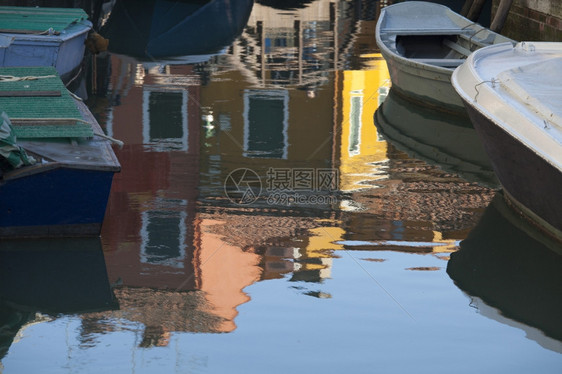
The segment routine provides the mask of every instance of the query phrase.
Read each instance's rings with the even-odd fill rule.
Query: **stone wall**
[[[534,40],[539,41],[555,41],[562,42],[562,1],[558,0],[514,0],[507,19],[502,30],[502,34],[513,39],[520,41],[529,41]],[[492,13],[493,18],[501,0],[493,0]]]

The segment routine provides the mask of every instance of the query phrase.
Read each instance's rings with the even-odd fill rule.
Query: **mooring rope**
[[[477,102],[478,97],[480,93],[480,92],[478,89],[479,86],[486,83],[491,83],[493,89],[494,87],[495,89],[495,84],[500,82],[498,80],[494,78],[493,78],[490,80],[486,80],[476,84],[474,87],[476,94],[473,100],[475,101],[473,102]]]

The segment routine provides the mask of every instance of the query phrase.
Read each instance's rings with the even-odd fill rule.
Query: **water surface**
[[[274,2],[259,2],[237,12],[242,26],[226,45],[212,44],[204,33],[197,36],[207,49],[194,57],[186,46],[181,56],[153,58],[117,48],[90,61],[92,72],[88,77],[89,105],[108,134],[125,142],[116,152],[123,170],[115,177],[101,239],[0,242],[2,289],[0,371],[6,373],[89,373],[109,371],[119,373],[327,372],[332,373],[476,372],[557,373],[562,369],[561,290],[559,245],[538,234],[506,205],[477,138],[466,118],[448,117],[405,102],[391,90],[387,67],[376,46],[374,32],[380,2],[316,0],[291,9],[277,9]],[[119,2],[120,15],[129,2]]]

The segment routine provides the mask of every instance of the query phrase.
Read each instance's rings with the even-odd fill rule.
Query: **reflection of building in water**
[[[371,117],[385,90],[379,90],[387,77],[382,60],[373,55],[375,38],[363,39],[360,34],[372,26],[372,22],[331,26],[341,16],[339,7],[348,2],[316,1],[308,8],[298,10],[300,23],[285,25],[278,22],[284,14],[260,12],[259,5],[243,36],[226,55],[214,58],[204,67],[192,65],[145,65],[113,56],[109,111],[101,116],[110,135],[125,141],[126,146],[118,152],[124,170],[115,180],[102,235],[110,281],[116,284],[115,292],[121,304],[121,310],[93,316],[88,325],[104,330],[100,318],[121,317],[144,325],[143,346],[166,345],[170,331],[230,332],[234,330],[238,306],[250,300],[244,289],[258,280],[286,277],[305,294],[318,297],[330,297],[328,293],[318,289],[323,280],[330,277],[334,250],[343,249],[342,240],[403,239],[434,240],[434,232],[442,232],[431,224],[433,217],[418,214],[424,193],[416,195],[412,205],[400,199],[416,194],[397,191],[398,181],[388,181],[388,163],[401,163],[403,156],[393,154],[377,136]],[[240,167],[255,170],[262,179],[263,193],[267,194],[267,171],[301,168],[338,170],[343,176],[339,186],[349,195],[350,207],[356,202],[370,211],[361,213],[350,209],[341,218],[338,204],[316,204],[304,207],[265,203],[265,198],[248,207],[233,206],[225,194],[224,183],[230,172]],[[344,52],[353,56],[359,50],[369,54],[353,64],[362,66],[342,73],[331,71],[339,45],[345,45]],[[358,36],[338,41],[333,27],[342,27]],[[264,49],[250,64],[246,60],[254,52],[243,43]],[[297,88],[308,83],[317,86],[313,95]],[[362,187],[377,185],[376,193],[362,194]],[[207,81],[198,74],[201,68],[212,78]],[[278,61],[284,53],[288,56],[284,64]],[[158,305],[167,311],[159,316]]]
[[[141,65],[113,57],[112,95],[119,98],[119,105],[112,107],[106,124],[113,136],[123,139],[127,145],[119,151],[124,171],[115,182],[104,229],[104,239],[108,271],[111,282],[117,283],[116,294],[121,304],[121,310],[110,314],[145,324],[146,341],[157,341],[156,335],[172,331],[233,331],[236,307],[249,299],[242,289],[260,278],[259,256],[223,241],[208,228],[220,223],[211,218],[198,216],[196,205],[199,182],[199,145],[204,109],[200,106],[198,81],[191,66],[159,66],[147,69]],[[165,316],[155,305],[167,305]]]
[[[378,55],[372,62],[369,70],[354,70],[342,72],[343,84],[341,102],[342,122],[339,152],[340,184],[340,189],[344,191],[353,191],[367,187],[372,187],[374,181],[387,177],[384,171],[384,164],[387,160],[387,143],[378,137],[376,128],[373,124],[373,114],[379,104],[381,95],[389,85],[388,81],[389,77],[385,61]]]
[[[241,55],[231,55],[219,64],[221,68],[213,73],[213,82],[200,88],[200,104],[212,114],[214,119],[212,132],[207,132],[202,140],[203,147],[201,153],[201,184],[210,187],[201,192],[200,200],[213,205],[219,204],[225,200],[223,184],[230,172],[241,167],[251,169],[259,175],[262,182],[263,194],[258,204],[263,204],[267,197],[267,183],[269,170],[288,170],[293,168],[322,169],[331,169],[334,119],[333,111],[325,109],[333,106],[333,96],[334,88],[331,81],[326,83],[316,94],[314,98],[309,97],[305,91],[278,87],[255,87],[251,76],[246,75],[247,69],[237,64]],[[332,204],[324,204],[321,209],[328,209]],[[312,191],[300,191],[304,193]]]
[[[291,277],[291,281],[322,282],[323,279],[330,278],[331,274],[333,259],[333,251],[341,247],[334,243],[343,237],[344,231],[340,227],[334,226],[321,225],[321,226],[310,229],[307,234],[306,241],[306,245],[298,251],[296,260],[298,265],[296,270]]]
[[[493,190],[486,194],[486,189],[475,184],[461,183],[459,178],[417,160],[410,159],[399,152],[380,137],[373,123],[373,114],[387,95],[389,84],[388,69],[378,53],[369,53],[365,70],[347,70],[342,73],[341,116],[341,134],[336,138],[340,173],[340,189],[350,193],[340,201],[340,208],[345,212],[341,218],[343,226],[346,230],[345,238],[353,249],[378,249],[440,253],[448,253],[455,249],[456,240],[463,238],[474,224],[478,211],[493,196]],[[412,247],[408,244],[413,241],[427,243],[422,247]],[[415,122],[404,126],[417,126]],[[369,22],[362,22],[366,28]],[[438,245],[431,246],[432,241]]]
[[[380,9],[380,2],[331,0],[315,0],[306,6],[283,9],[283,2],[278,2],[279,8],[268,2],[256,2],[245,31],[233,46],[231,52],[236,58],[236,63],[254,86],[267,87],[296,87],[305,91],[308,97],[313,98],[320,86],[329,83],[329,73],[352,63],[362,51],[372,52],[372,47],[375,43],[373,35],[376,18]]]
[[[315,86],[327,83],[328,79],[327,75],[330,70],[334,68],[334,40],[335,10],[336,2],[319,0],[312,3],[305,8],[281,11],[274,11],[270,8],[256,3],[245,31],[239,40],[240,52],[243,57],[242,62],[252,74],[252,83],[262,86],[296,86],[308,89],[312,96]]]

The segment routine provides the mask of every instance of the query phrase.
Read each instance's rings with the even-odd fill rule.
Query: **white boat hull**
[[[382,54],[386,61],[391,79],[393,89],[404,97],[419,104],[439,109],[444,111],[457,112],[464,112],[464,107],[462,101],[451,85],[450,81],[452,70],[446,69],[433,69],[429,67],[422,68],[417,64],[406,59],[396,58],[396,55],[384,53],[381,48]]]
[[[455,71],[452,77],[452,83],[464,102],[472,122],[482,141],[505,193],[512,205],[541,228],[562,240],[562,195],[560,191],[562,184],[562,105],[562,43],[538,43],[520,43],[513,47],[509,43],[484,48],[470,56],[466,62]]]

